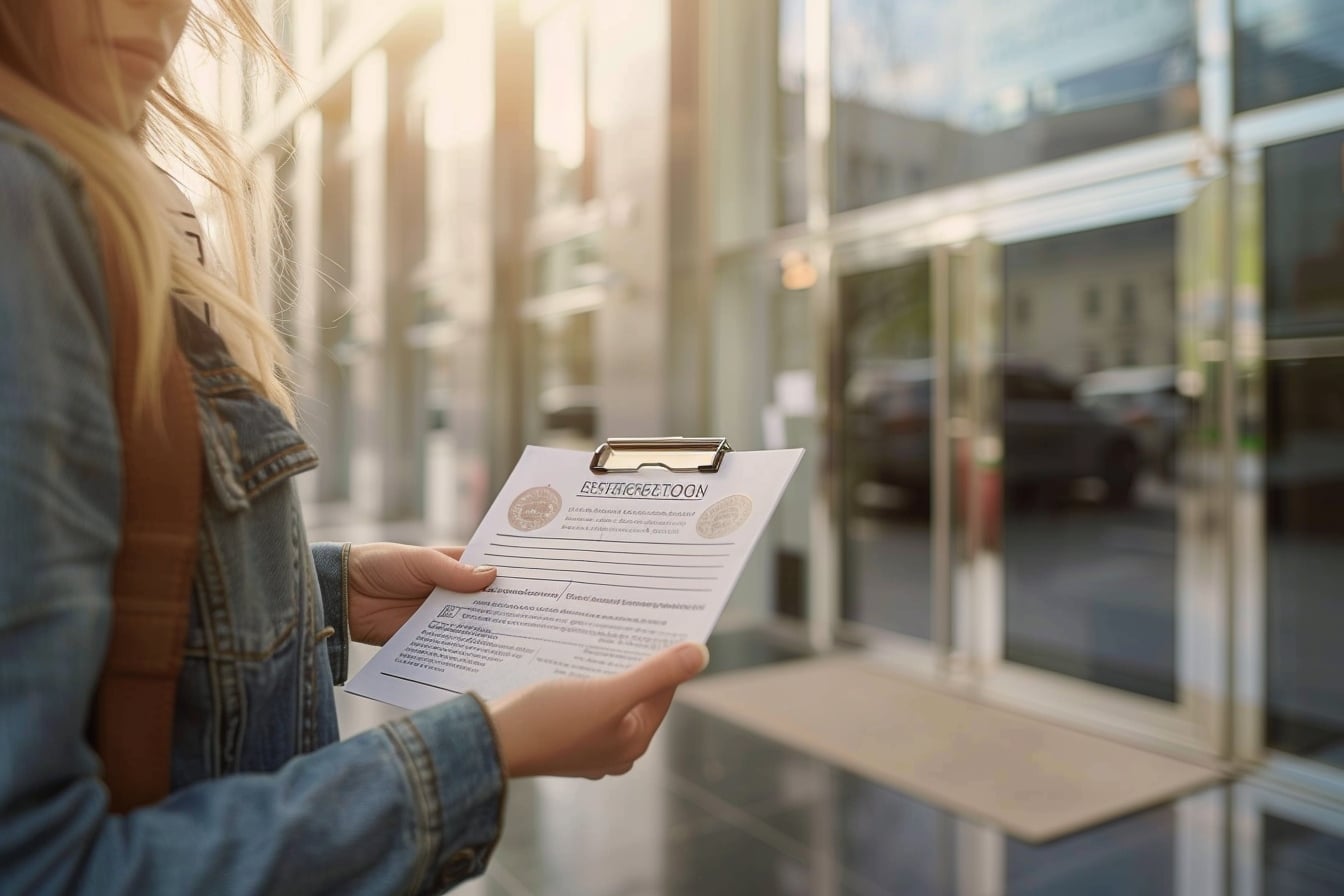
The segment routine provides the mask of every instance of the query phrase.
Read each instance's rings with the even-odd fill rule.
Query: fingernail
[[[688,670],[693,674],[697,674],[705,668],[709,661],[709,652],[705,645],[697,643],[684,645],[678,652],[685,662]]]
[[[481,565],[475,567],[474,572],[478,574],[484,574],[493,573],[496,571],[496,567],[492,565]]]

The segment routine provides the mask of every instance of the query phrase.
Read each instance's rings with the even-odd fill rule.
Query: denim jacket
[[[26,131],[0,118],[0,893],[31,894],[430,894],[482,872],[499,834],[504,783],[489,718],[474,697],[459,698],[338,743],[332,685],[344,678],[348,639],[346,619],[346,546],[308,545],[291,477],[315,465],[316,455],[275,406],[260,396],[211,328],[195,314],[175,305],[178,340],[193,369],[204,448],[205,487],[189,632],[175,715],[172,791],[161,803],[124,815],[109,815],[98,760],[85,735],[109,635],[111,573],[119,541],[120,445],[111,392],[110,322],[87,207],[72,165]]]

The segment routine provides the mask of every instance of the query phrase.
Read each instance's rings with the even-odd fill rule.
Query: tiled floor
[[[1339,896],[1344,893],[1344,807],[1254,780],[1208,790],[1044,845],[1025,844],[686,706],[674,706],[648,754],[628,776],[601,781],[542,779],[511,782],[504,835],[486,876],[454,890],[455,896],[852,896],[1074,896]],[[707,674],[794,658],[800,654],[761,632],[717,634],[710,642],[712,661]],[[342,728],[346,735],[399,715],[401,711],[337,691]],[[414,525],[398,529],[379,524],[359,537],[417,542],[438,541]],[[334,511],[312,537],[351,537],[350,522]],[[365,662],[374,650],[354,645],[351,665]]]
[[[630,775],[602,781],[539,779],[511,782],[504,835],[486,876],[452,891],[463,896],[958,896],[1335,896],[1344,893],[1344,811],[1252,782],[1219,787],[1046,844],[1028,845],[689,707],[675,704],[649,752]],[[714,636],[710,674],[799,656],[763,633],[740,632]],[[383,705],[338,692],[343,728],[347,733],[401,713]],[[357,647],[356,662],[373,651]]]
[[[631,775],[598,783],[545,780],[522,782],[512,787],[504,837],[485,881],[465,888],[464,893],[630,896],[641,894],[842,894],[1081,893],[1174,893],[1174,809],[1165,806],[1044,847],[1027,846],[806,756],[782,748],[695,710],[677,707],[670,716],[653,752]]]
[[[1043,845],[1030,846],[687,707],[675,705],[649,754],[629,776],[597,782],[542,779],[511,784],[505,834],[487,875],[454,891],[465,896],[806,896],[923,896],[1012,896],[1254,894],[1321,896],[1344,893],[1344,816],[1276,793],[1268,804],[1253,783],[1217,788]],[[718,670],[791,656],[791,652],[750,633],[718,638],[712,645]]]

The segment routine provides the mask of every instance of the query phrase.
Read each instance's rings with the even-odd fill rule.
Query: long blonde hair
[[[148,101],[144,120],[129,135],[90,118],[70,104],[59,65],[52,66],[51,16],[31,0],[0,0],[0,112],[34,132],[71,160],[78,169],[98,233],[106,289],[137,309],[141,336],[139,354],[135,361],[136,411],[154,413],[172,338],[171,294],[187,295],[208,303],[232,356],[257,382],[262,392],[292,415],[293,403],[282,369],[284,350],[265,311],[258,307],[250,210],[254,186],[250,171],[221,130],[193,108],[184,80],[174,72],[162,79]],[[226,275],[204,268],[172,229],[170,215],[155,198],[164,195],[152,157],[177,161],[202,176],[214,188],[224,229]],[[213,0],[220,13],[217,19],[193,6],[188,32],[218,57],[233,38],[260,62],[289,72],[282,55],[253,16],[246,0]],[[95,0],[89,0],[90,16],[99,23]]]

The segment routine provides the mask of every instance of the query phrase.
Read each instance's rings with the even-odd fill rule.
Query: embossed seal
[[[752,507],[751,499],[747,495],[738,494],[727,497],[715,503],[702,512],[696,524],[696,531],[702,537],[708,539],[716,539],[724,537],[737,529],[750,518]]]
[[[509,507],[507,519],[510,526],[521,531],[532,531],[542,528],[554,520],[560,513],[562,506],[561,495],[552,488],[546,486],[530,488],[516,497]]]

